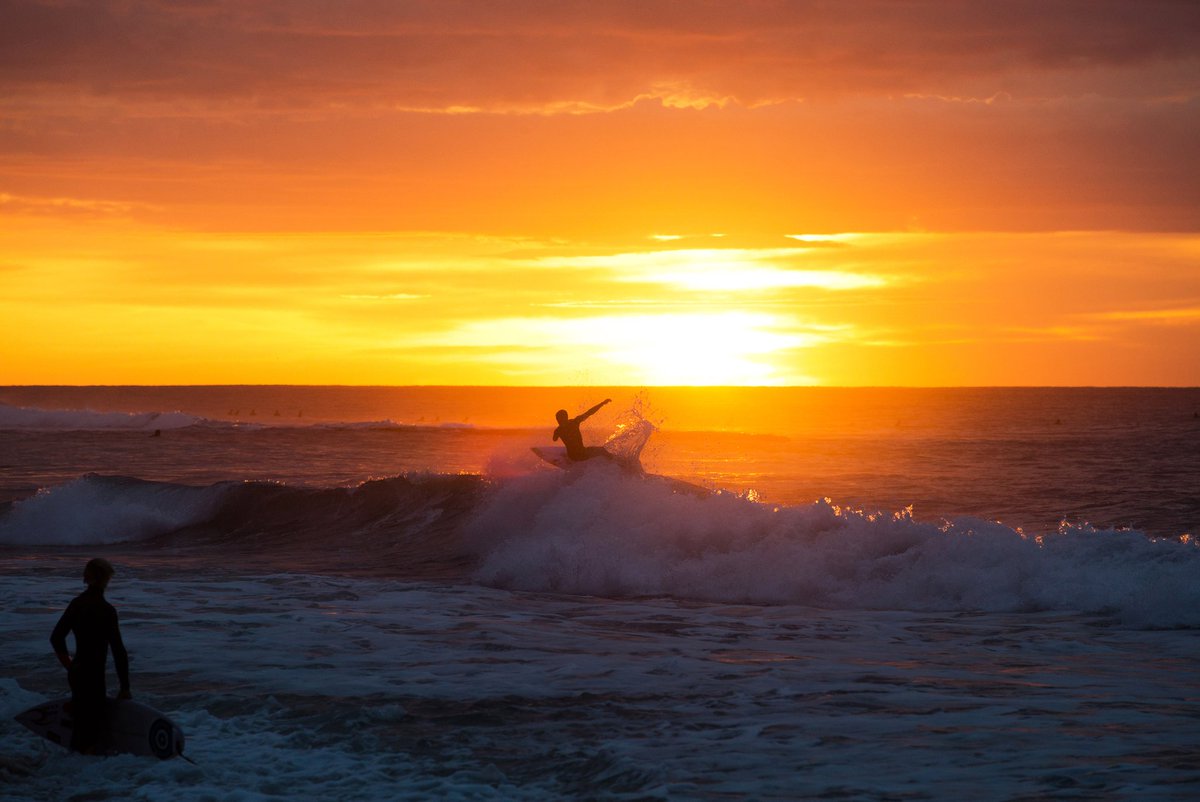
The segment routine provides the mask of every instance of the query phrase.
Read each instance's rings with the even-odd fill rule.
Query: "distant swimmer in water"
[[[561,440],[566,448],[567,456],[574,461],[583,461],[597,457],[613,459],[613,455],[601,446],[585,447],[579,425],[606,404],[610,403],[612,399],[606,399],[574,418],[570,418],[566,410],[560,409],[556,414],[558,425],[553,434],[553,441]]]
[[[85,753],[94,752],[106,725],[106,666],[108,653],[111,649],[120,685],[119,699],[131,699],[128,656],[121,637],[116,609],[104,598],[104,592],[114,572],[110,562],[97,557],[87,563],[82,576],[88,588],[71,602],[51,634],[50,641],[58,659],[66,669],[72,697],[71,708],[74,724],[70,749]],[[75,652],[73,658],[68,651],[66,637],[73,631],[75,638]]]

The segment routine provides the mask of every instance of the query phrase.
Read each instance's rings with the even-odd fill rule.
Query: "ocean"
[[[993,799],[1192,800],[1200,790],[1200,389],[492,388],[488,387],[0,387],[0,799],[319,800]],[[12,716],[68,691],[47,639],[92,556],[106,556],[118,569],[107,595],[120,612],[135,698],[164,712],[186,731],[188,761],[72,755],[26,732]],[[557,470],[529,450],[549,445],[557,408],[575,415],[607,397],[613,401],[583,425],[588,443],[639,456],[644,473],[608,461]]]

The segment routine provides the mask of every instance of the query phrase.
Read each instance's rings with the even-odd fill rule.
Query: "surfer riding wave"
[[[571,418],[565,409],[558,410],[556,414],[558,425],[554,431],[552,439],[556,441],[561,440],[566,449],[567,456],[570,460],[580,462],[593,458],[614,459],[613,455],[604,448],[598,446],[584,447],[580,424],[593,415],[612,400],[607,398],[574,418]]]

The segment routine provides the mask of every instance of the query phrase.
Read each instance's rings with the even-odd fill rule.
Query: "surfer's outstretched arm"
[[[611,399],[605,399],[580,415],[575,419],[578,421],[582,421],[588,418],[594,414],[605,405],[611,402]]]

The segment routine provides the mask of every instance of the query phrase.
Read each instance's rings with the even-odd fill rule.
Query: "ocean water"
[[[0,388],[0,743],[0,799],[1198,799],[1200,787],[1200,389],[1004,389],[970,390],[242,387],[108,388]],[[137,698],[167,713],[186,731],[189,762],[73,756],[25,732],[11,715],[67,691],[47,638],[90,556],[107,556],[118,568],[108,595],[120,611]],[[560,472],[528,451],[548,444],[556,408],[578,412],[607,396],[614,401],[584,426],[588,442],[640,453],[645,475],[602,462]]]

